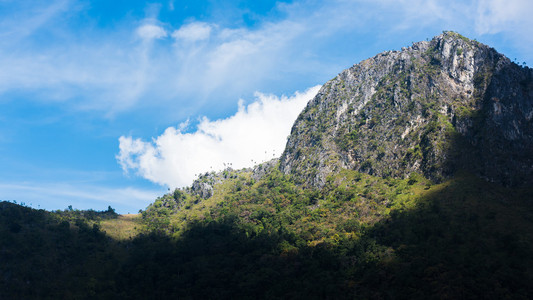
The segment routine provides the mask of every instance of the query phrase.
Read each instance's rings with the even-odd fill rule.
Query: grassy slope
[[[128,214],[116,216],[117,218],[102,220],[100,224],[102,231],[112,238],[116,240],[125,240],[133,238],[140,233],[141,223],[140,225],[141,218],[141,214]]]

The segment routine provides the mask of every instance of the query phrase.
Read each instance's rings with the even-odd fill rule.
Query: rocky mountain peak
[[[513,185],[531,181],[533,170],[533,126],[530,121],[533,114],[533,70],[515,64],[494,49],[453,32],[445,32],[429,41],[418,42],[399,51],[386,51],[352,66],[325,84],[296,120],[280,162],[280,169],[310,186],[323,187],[328,175],[343,168],[352,169],[379,176],[405,177],[415,171],[438,182],[465,168],[489,180]]]

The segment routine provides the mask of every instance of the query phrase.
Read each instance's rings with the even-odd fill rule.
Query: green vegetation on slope
[[[99,222],[117,216],[112,210],[103,212],[70,210],[51,212],[37,210],[5,202],[0,202],[0,299],[79,299],[101,297],[112,297],[114,290],[114,276],[123,256],[123,248],[108,238],[100,229]]]
[[[299,188],[286,176],[275,171],[266,178],[251,185],[238,184],[242,188],[225,194],[225,200],[213,209],[190,208],[175,212],[170,218],[183,218],[189,209],[198,209],[195,214],[201,216],[185,228],[169,229],[177,239],[169,239],[171,253],[167,258],[176,263],[160,271],[171,276],[177,269],[183,281],[174,281],[167,289],[178,288],[179,293],[200,297],[275,298],[425,298],[436,295],[440,298],[527,298],[532,292],[529,282],[533,279],[533,213],[531,205],[532,191],[503,188],[466,174],[432,187],[429,181],[418,175],[404,180],[380,178],[352,171],[344,171],[330,178],[323,191],[310,191]]]
[[[133,238],[138,235],[141,227],[140,222],[140,214],[127,214],[125,215],[119,215],[115,218],[111,218],[105,219],[100,222],[100,227],[102,231],[112,238],[116,240],[125,240]]]
[[[275,170],[255,183],[246,172],[215,184],[212,197],[204,199],[179,189],[160,198],[133,220],[110,215],[88,218],[89,214],[77,211],[48,213],[3,202],[1,208],[1,264],[0,285],[7,298],[44,299],[92,298],[155,299],[174,297],[189,299],[315,299],[392,298],[397,299],[456,298],[529,298],[533,293],[530,283],[533,279],[533,226],[532,191],[504,188],[464,174],[437,185],[416,174],[404,180],[377,177],[346,170],[328,178],[324,190],[307,190],[295,185],[289,177]],[[128,239],[135,227],[141,234]]]

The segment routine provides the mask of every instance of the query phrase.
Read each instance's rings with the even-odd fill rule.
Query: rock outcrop
[[[280,162],[281,170],[308,185],[318,187],[323,186],[328,175],[343,168],[353,169],[379,176],[405,177],[416,171],[437,182],[451,176],[458,170],[467,169],[488,180],[510,185],[519,185],[533,181],[533,70],[516,64],[492,48],[452,32],[445,32],[429,41],[419,42],[401,50],[384,52],[353,66],[325,84],[296,120]]]
[[[277,166],[279,162],[279,158],[275,158],[257,165],[253,167],[252,179],[255,181],[261,180],[263,178],[273,170]]]

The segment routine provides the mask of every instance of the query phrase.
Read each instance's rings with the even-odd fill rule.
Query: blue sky
[[[454,30],[468,37],[490,45],[513,60],[533,66],[532,3],[526,0],[446,1],[369,0],[307,1],[81,1],[77,0],[23,1],[0,0],[0,199],[23,202],[36,208],[63,209],[70,205],[80,209],[106,209],[109,204],[121,213],[137,212],[171,187],[188,185],[197,173],[224,168],[249,166],[280,154],[296,115],[322,84],[353,64],[386,50],[398,50],[416,41],[425,40],[439,34],[444,30]]]

